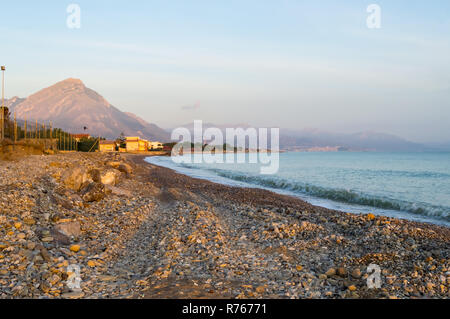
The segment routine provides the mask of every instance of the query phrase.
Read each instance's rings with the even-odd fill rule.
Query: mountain
[[[392,151],[396,152],[401,151],[430,151],[434,148],[425,145],[409,141],[394,135],[384,133],[369,131],[349,134],[326,132],[318,130],[290,130],[286,129],[281,131],[280,136],[280,143],[284,149],[308,148],[319,147],[340,147],[347,150],[364,151]]]
[[[350,134],[327,132],[316,129],[310,129],[296,130],[280,128],[280,150],[300,151],[315,150],[336,150],[367,151],[432,151],[437,149],[434,147],[417,143],[411,142],[397,136],[383,133],[369,131]],[[246,124],[222,125],[216,125],[212,123],[203,123],[203,130],[212,127],[220,128],[225,139],[225,131],[226,127],[247,129],[252,126]],[[180,126],[188,129],[193,135],[193,122],[182,126]]]
[[[87,132],[94,136],[101,136],[107,138],[117,138],[122,132],[128,136],[139,136],[146,139],[163,141],[164,142],[169,140],[169,134],[165,131],[154,124],[150,124],[133,114],[123,112],[112,105],[103,97],[92,89],[86,87],[81,80],[69,78],[54,85],[44,89],[24,99],[16,97],[8,100],[6,104],[10,109],[11,113],[16,112],[17,118],[47,123],[51,121],[53,126],[75,133],[83,133],[83,127],[88,127]]]

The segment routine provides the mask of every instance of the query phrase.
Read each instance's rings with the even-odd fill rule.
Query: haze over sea
[[[187,175],[229,185],[237,186],[266,188],[279,193],[294,195],[315,205],[355,213],[369,213],[438,224],[450,227],[450,152],[432,153],[331,152],[280,153],[280,169],[276,175],[259,175],[259,164],[175,164],[170,157],[148,157],[147,162],[170,168]]]

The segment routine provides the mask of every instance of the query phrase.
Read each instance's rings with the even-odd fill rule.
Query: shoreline
[[[193,177],[182,173],[170,168],[147,162],[144,159],[150,156],[133,154],[140,158],[135,163],[142,165],[148,165],[158,167],[158,169],[168,170],[175,175],[179,175],[188,180],[194,180],[194,184],[205,182],[217,186],[218,188],[223,187],[227,191],[236,189],[243,190],[249,190],[256,197],[261,197],[257,200],[251,203],[262,205],[270,204],[270,200],[274,200],[278,203],[287,202],[286,206],[293,205],[323,211],[329,211],[335,213],[350,214],[355,216],[365,216],[369,213],[364,213],[358,214],[330,208],[318,205],[315,205],[295,195],[279,193],[266,188],[247,186],[237,186],[224,184],[200,178]],[[413,220],[379,215],[375,215],[379,218],[400,221],[425,226],[429,226],[441,228],[448,230],[450,236],[450,228],[444,225],[437,224],[430,222],[415,221]],[[269,200],[265,199],[261,201],[262,197],[267,198],[272,198]],[[180,176],[176,179],[179,180]]]
[[[356,215],[311,205],[297,198],[261,189],[232,187],[186,176],[169,169],[144,162],[147,155],[93,153],[89,154],[72,153],[47,156],[29,156],[14,162],[2,162],[0,192],[0,298],[61,298],[68,299],[91,298],[310,298],[450,298],[450,231],[447,227],[372,215]],[[80,266],[81,289],[70,289],[66,284],[68,265]],[[367,285],[369,264],[377,264],[381,271],[381,288],[369,289]],[[79,176],[91,176],[93,180],[71,189]]]
[[[153,165],[169,169],[177,173],[188,177],[202,180],[222,185],[233,187],[256,189],[261,189],[269,191],[279,195],[293,197],[310,204],[321,208],[359,215],[364,215],[372,213],[378,216],[383,216],[391,218],[446,227],[450,229],[450,222],[444,219],[440,219],[432,216],[416,214],[412,212],[368,206],[362,204],[336,201],[327,198],[315,197],[311,195],[303,194],[296,193],[290,190],[267,187],[263,185],[247,183],[248,182],[238,181],[224,177],[214,176],[193,176],[187,171],[177,170],[178,167],[163,166],[158,163],[150,163],[145,161],[146,158],[154,157],[156,156],[147,156],[144,158],[144,162]],[[345,206],[343,207],[332,207],[334,206]]]

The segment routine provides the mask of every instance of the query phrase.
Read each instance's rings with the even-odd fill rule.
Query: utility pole
[[[1,140],[5,139],[4,138],[4,126],[5,128],[4,117],[5,117],[4,110],[5,106],[4,101],[4,73],[6,69],[6,67],[5,66],[1,66],[2,76],[2,97],[1,114]]]
[[[49,124],[50,134],[50,142],[51,148],[53,151],[53,132],[52,123],[50,120]]]
[[[27,137],[27,121],[25,117],[24,128],[24,138],[26,141]]]

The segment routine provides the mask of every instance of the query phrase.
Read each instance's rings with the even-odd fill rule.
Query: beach
[[[450,279],[450,231],[448,227],[372,215],[357,215],[314,206],[294,197],[278,194],[262,189],[232,187],[189,177],[144,161],[146,155],[128,154],[68,153],[49,156],[31,155],[16,161],[2,162],[0,188],[0,298],[448,298]],[[380,288],[370,288],[367,283],[369,264],[379,268]],[[73,277],[71,264],[78,267],[80,287],[70,288],[66,282]]]

